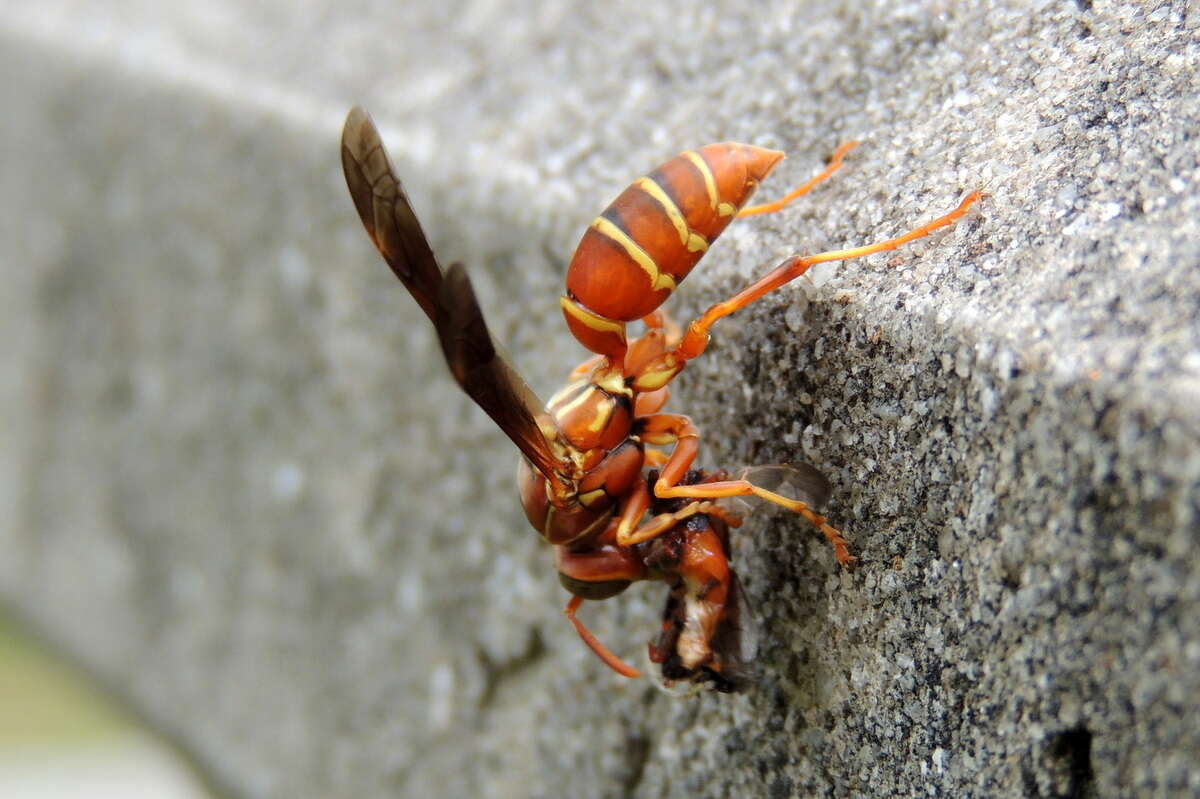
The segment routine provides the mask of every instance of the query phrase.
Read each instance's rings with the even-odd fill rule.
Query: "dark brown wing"
[[[348,188],[366,230],[388,264],[431,320],[436,322],[436,302],[443,278],[443,274],[400,181],[397,177],[373,121],[363,109],[356,106],[348,114],[342,134],[341,155]]]
[[[542,404],[518,373],[497,349],[488,330],[467,274],[461,264],[455,263],[448,270],[438,298],[438,315],[435,322],[445,358],[455,378],[463,389],[514,442],[531,463],[550,480],[557,483],[566,465],[555,456],[537,422],[537,416],[546,416]]]
[[[462,265],[454,264],[447,275],[443,273],[368,114],[358,106],[349,111],[343,130],[341,153],[348,188],[367,232],[391,268],[436,327],[447,363],[460,386],[500,427],[539,471],[556,484],[565,465],[557,458],[536,420],[545,408],[518,373],[496,349]]]

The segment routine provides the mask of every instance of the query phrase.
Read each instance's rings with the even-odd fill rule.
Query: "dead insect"
[[[689,682],[724,692],[737,691],[748,679],[758,644],[752,620],[739,580],[732,567],[728,528],[742,525],[741,516],[722,506],[682,518],[662,534],[637,546],[648,569],[668,584],[669,590],[658,638],[648,646],[650,662],[660,664],[664,683]],[[655,499],[650,510],[656,515],[677,514],[697,504],[685,499]],[[724,481],[730,476],[722,470],[710,474],[693,469],[680,482],[683,486]],[[659,475],[656,469],[647,473],[647,484],[652,487]]]
[[[462,264],[440,267],[369,116],[357,106],[348,113],[340,151],[349,191],[372,242],[436,328],[446,361],[459,385],[520,448],[519,491],[528,520],[555,549],[561,582],[574,596],[565,610],[584,641],[616,672],[632,677],[639,675],[592,636],[574,614],[583,600],[608,599],[640,579],[668,579],[673,585],[667,612],[672,626],[651,650],[671,679],[706,680],[707,671],[724,675],[734,658],[734,647],[720,637],[735,623],[736,578],[723,587],[723,602],[693,579],[688,564],[703,560],[715,572],[728,568],[728,550],[705,548],[736,515],[716,503],[725,498],[753,495],[800,514],[828,538],[841,565],[854,562],[843,535],[816,512],[813,497],[792,498],[746,479],[687,478],[699,448],[699,431],[687,416],[660,412],[668,398],[670,381],[706,349],[712,324],[805,273],[814,264],[855,258],[891,249],[955,223],[981,195],[971,192],[954,211],[896,238],[867,246],[790,258],[730,299],[714,305],[682,331],[657,310],[730,222],[737,217],[777,211],[830,176],[855,142],[841,146],[821,173],[774,204],[742,207],[784,154],[740,143],[712,144],[673,158],[628,187],[586,230],[570,264],[560,304],[572,335],[595,355],[573,370],[566,385],[544,406],[496,348]],[[631,341],[626,337],[626,322],[643,321],[647,332]],[[643,477],[650,467],[662,468],[651,483]],[[669,455],[647,446],[673,446]]]

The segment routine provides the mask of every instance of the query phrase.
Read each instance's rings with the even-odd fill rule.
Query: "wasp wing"
[[[341,153],[348,188],[367,232],[389,266],[435,325],[448,366],[461,387],[500,427],[539,471],[556,484],[565,465],[554,453],[537,420],[544,412],[542,403],[495,346],[462,265],[455,264],[444,274],[385,150],[377,130],[368,114],[357,106],[349,112],[343,130]]]
[[[443,273],[383,145],[379,133],[369,115],[357,105],[349,112],[343,129],[341,155],[347,185],[360,217],[371,239],[387,263],[430,319],[436,323],[436,303],[443,279]]]
[[[544,424],[552,424],[535,394],[497,348],[487,327],[466,271],[461,264],[454,263],[446,274],[439,296],[436,325],[445,358],[456,380],[463,389],[514,442],[537,469],[553,482],[558,482],[566,464],[554,454],[537,420],[542,416]]]

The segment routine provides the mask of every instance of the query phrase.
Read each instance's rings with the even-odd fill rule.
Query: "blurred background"
[[[562,796],[1023,795],[1200,794],[1200,569],[1195,555],[1200,491],[1200,190],[1200,21],[1194,3],[1105,1],[581,0],[213,0],[193,5],[139,0],[0,0],[0,605],[81,669],[29,645],[10,617],[0,628],[0,796],[196,796],[200,788],[166,740],[230,797]],[[565,331],[557,301],[570,252],[591,220],[630,180],[674,153],[709,141],[740,140],[788,152],[761,194],[769,200],[810,177],[840,141],[861,140],[836,178],[786,212],[733,225],[671,301],[680,320],[727,296],[785,256],[881,240],[953,207],[972,188],[992,195],[952,231],[791,286],[721,324],[709,353],[680,376],[670,408],[690,414],[704,433],[703,466],[810,462],[833,484],[829,513],[861,556],[856,571],[838,570],[821,538],[786,514],[763,513],[736,538],[736,563],[762,627],[762,680],[744,696],[667,698],[653,680],[615,679],[579,642],[561,614],[566,597],[513,492],[514,448],[449,380],[429,324],[370,247],[347,195],[337,151],[341,120],[356,102],[373,113],[441,260],[466,262],[493,331],[543,398],[585,354]],[[662,611],[661,586],[640,586],[584,612],[596,635],[639,666]],[[81,672],[137,714],[134,722],[78,679]]]
[[[180,757],[82,672],[29,633],[11,617],[0,612],[0,796],[16,799],[116,799],[120,797],[158,797],[162,799],[214,799],[202,782]]]

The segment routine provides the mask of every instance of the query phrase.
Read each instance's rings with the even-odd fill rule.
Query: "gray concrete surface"
[[[1200,234],[1200,20],[1187,3],[439,3],[104,4],[0,3],[2,304],[0,597],[122,695],[236,796],[1040,796],[1191,796],[1200,790],[1200,578],[1196,550],[1200,472]],[[841,139],[863,139],[839,177],[787,214],[740,223],[721,240],[672,305],[682,318],[789,254],[892,236],[982,186],[993,196],[955,230],[902,252],[820,272],[720,326],[712,352],[684,375],[672,407],[692,414],[706,433],[706,464],[811,461],[834,483],[830,515],[850,535],[862,565],[839,572],[823,543],[790,516],[763,512],[737,534],[737,560],[763,632],[760,684],[745,696],[672,697],[608,673],[576,641],[559,612],[565,598],[512,493],[512,448],[450,384],[424,319],[368,247],[340,180],[336,144],[341,115],[356,101],[375,112],[443,258],[468,262],[496,331],[544,397],[580,355],[559,321],[556,298],[569,252],[586,224],[625,183],[666,156],[708,140],[742,139],[791,153],[763,193],[771,197],[807,177]],[[634,659],[655,628],[662,589],[651,585],[585,611],[598,634]]]

